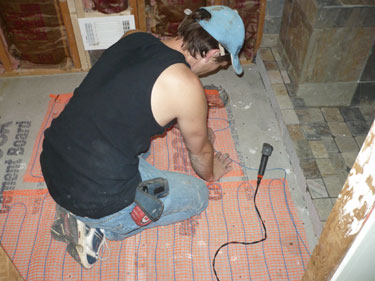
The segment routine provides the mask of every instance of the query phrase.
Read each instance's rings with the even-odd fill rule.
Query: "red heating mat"
[[[191,167],[188,158],[187,151],[178,129],[172,129],[163,136],[154,139],[151,145],[150,154],[147,160],[160,169],[167,169],[172,171],[195,175]],[[26,182],[44,182],[39,162],[39,158],[42,148],[44,130],[49,127],[53,119],[59,115],[69,100],[73,95],[69,93],[70,94],[51,95],[47,111],[33,147],[32,155],[27,167],[23,180]],[[239,162],[234,142],[232,138],[230,126],[227,113],[225,108],[210,108],[209,112],[208,125],[212,128],[215,133],[216,138],[215,143],[215,149],[224,153],[229,153],[233,160]],[[243,176],[243,171],[239,165],[233,165],[233,170],[225,177]]]
[[[216,183],[208,186],[210,193],[209,207],[197,217],[173,225],[151,229],[119,242],[109,241],[110,252],[105,252],[106,260],[97,262],[91,270],[82,269],[65,251],[65,244],[51,239],[50,227],[55,215],[55,203],[45,190],[9,191],[4,192],[5,212],[0,214],[0,242],[22,275],[27,280],[136,280],[215,280],[212,268],[212,258],[220,245],[229,241],[250,241],[259,240],[264,235],[261,223],[255,211],[253,200],[255,181],[232,182]],[[262,181],[257,197],[257,204],[267,227],[268,238],[265,242],[249,246],[231,245],[222,249],[216,258],[216,267],[220,280],[300,280],[302,276],[309,257],[303,225],[298,218],[290,197],[288,186],[282,178]]]
[[[178,129],[173,128],[164,136],[156,138],[152,141],[150,149],[150,154],[147,159],[149,163],[160,169],[173,171],[192,175],[196,175],[191,166],[187,150],[182,137]],[[223,153],[228,153],[233,160],[238,163],[239,161],[235,147],[234,140],[233,140],[226,110],[223,108],[210,108],[209,112],[208,125],[215,132],[215,144],[214,142],[215,149]],[[225,177],[230,177],[237,176],[241,177],[244,175],[240,165],[232,165],[233,169],[232,171],[225,175]]]

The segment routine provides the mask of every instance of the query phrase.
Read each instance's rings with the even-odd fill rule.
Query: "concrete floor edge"
[[[283,119],[279,105],[277,101],[263,62],[259,52],[256,58],[256,63],[267,94],[269,100],[278,121],[285,148],[288,154],[290,163],[295,175],[297,184],[301,193],[303,200],[305,201],[316,238],[320,236],[323,227],[316,209],[313,203],[310,195],[307,189],[306,180],[304,176],[300,165],[298,156],[293,144],[286,126]],[[311,251],[315,246],[316,241],[311,241],[311,239],[308,239],[310,246]]]

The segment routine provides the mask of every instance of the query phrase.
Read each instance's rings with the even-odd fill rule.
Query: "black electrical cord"
[[[266,227],[260,213],[256,204],[256,198],[258,190],[260,184],[260,180],[257,184],[254,196],[254,204],[256,212],[262,223],[262,224],[264,231],[265,234],[263,238],[259,240],[251,242],[245,242],[233,241],[222,244],[217,250],[214,256],[212,266],[213,264],[213,270],[217,281],[220,281],[215,268],[215,261],[217,256],[219,252],[222,248],[227,246],[231,244],[235,244],[250,245],[256,244],[265,241],[267,238],[267,232]]]

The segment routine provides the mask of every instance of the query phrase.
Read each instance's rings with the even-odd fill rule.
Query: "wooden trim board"
[[[10,259],[6,253],[1,245],[0,246],[0,281],[22,281],[24,280]]]
[[[266,0],[260,0],[259,16],[257,30],[257,34],[255,46],[255,51],[256,53],[261,44],[263,36],[263,29],[265,20],[266,10]]]
[[[91,64],[90,59],[88,54],[89,53],[84,50],[83,40],[82,39],[78,21],[78,18],[80,18],[84,17],[84,14],[82,2],[83,1],[67,0],[68,7],[69,9],[72,26],[73,31],[77,47],[78,55],[80,60],[81,68],[84,70],[88,70],[91,68]]]
[[[16,70],[8,72],[3,72],[5,73],[0,74],[0,77],[18,77],[25,76],[44,75],[63,74],[75,72],[82,72],[82,70],[80,69],[68,68],[64,69],[60,68],[36,68],[34,69],[20,70]]]
[[[138,24],[136,24],[136,29],[138,29],[144,32],[148,31],[147,30],[146,19],[145,0],[130,0],[130,4],[133,4],[136,9],[137,10],[133,10],[133,14],[137,17]]]
[[[6,72],[9,72],[13,70],[13,69],[9,55],[8,51],[6,50],[6,46],[4,42],[2,37],[0,35],[0,60],[3,65],[4,68]]]
[[[61,12],[63,21],[66,31],[68,44],[69,46],[70,55],[73,61],[73,64],[75,68],[81,68],[81,64],[78,52],[76,41],[74,34],[74,32],[71,20],[68,5],[66,0],[59,0],[59,5]]]
[[[66,61],[57,65],[35,65],[35,68],[31,68],[33,67],[31,63],[24,61],[24,63],[21,61],[20,67],[14,70],[11,59],[3,41],[0,37],[0,61],[2,62],[5,72],[0,74],[0,77],[12,77],[34,75],[56,74],[63,73],[68,73],[73,72],[82,71],[79,58],[77,58],[77,48],[74,48],[74,33],[72,33],[72,27],[70,23],[69,13],[66,14],[67,10],[63,10],[67,8],[66,0],[54,0],[54,3],[58,18],[58,19],[61,24],[61,34],[63,41],[65,52],[67,57]],[[67,38],[68,39],[64,38],[66,33]],[[65,33],[64,27],[67,31]]]

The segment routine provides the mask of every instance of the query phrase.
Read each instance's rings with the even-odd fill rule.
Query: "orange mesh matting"
[[[150,153],[147,159],[149,163],[160,169],[173,171],[192,175],[196,175],[191,166],[187,150],[182,137],[178,129],[172,128],[165,136],[156,138],[151,142]],[[208,119],[208,126],[213,129],[215,136],[215,141],[214,146],[216,150],[224,153],[228,153],[235,162],[239,162],[238,156],[235,147],[234,141],[231,134],[230,123],[225,108],[210,108]],[[240,165],[232,165],[233,170],[223,177],[244,176],[243,172]]]
[[[195,175],[191,167],[186,148],[178,129],[174,128],[166,133],[163,137],[159,137],[153,140],[150,151],[150,156],[147,160],[160,169],[167,169],[172,171]],[[23,180],[26,182],[43,182],[44,180],[41,171],[39,159],[42,148],[44,130],[49,127],[53,119],[59,115],[72,96],[71,94],[50,95],[50,99],[47,111],[33,147],[32,155],[27,167]],[[212,128],[215,133],[216,138],[215,143],[215,149],[224,153],[229,153],[231,157],[234,161],[239,162],[233,139],[230,130],[230,122],[225,108],[209,108],[208,125]],[[233,170],[229,173],[225,175],[226,177],[239,176],[243,176],[243,171],[239,165],[233,165]],[[210,89],[210,96],[215,96]]]
[[[208,186],[210,193],[209,207],[197,217],[172,225],[150,229],[122,241],[116,242],[109,241],[110,253],[106,261],[98,261],[91,270],[82,269],[65,251],[65,244],[51,239],[50,228],[55,215],[55,203],[45,190],[9,191],[4,192],[4,212],[0,214],[0,242],[22,275],[27,280],[162,280],[215,280],[212,267],[212,260],[216,251],[222,244],[233,240],[250,242],[261,239],[264,234],[260,221],[255,211],[253,200],[255,181],[214,183]],[[265,242],[250,246],[230,245],[222,249],[216,258],[216,269],[221,280],[300,280],[302,276],[309,257],[303,225],[298,218],[290,197],[289,189],[283,179],[263,180],[257,196],[257,204],[267,228],[268,238]]]

